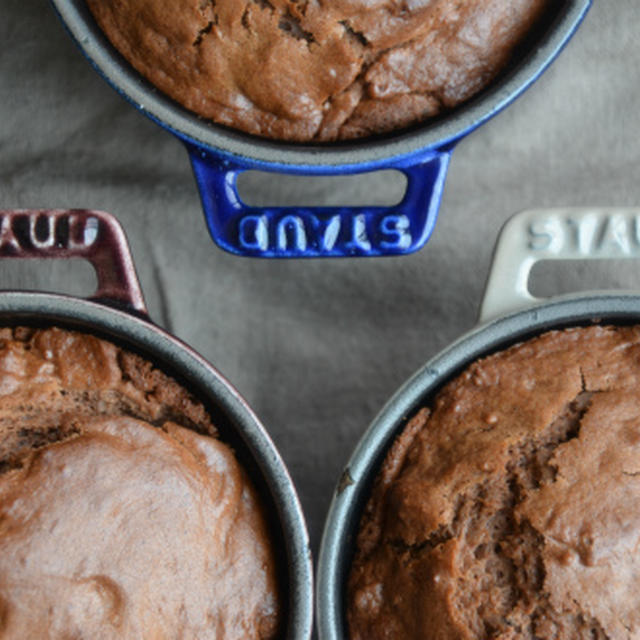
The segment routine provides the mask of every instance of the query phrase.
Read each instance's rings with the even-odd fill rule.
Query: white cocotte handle
[[[525,211],[515,215],[503,227],[497,242],[478,321],[484,323],[503,315],[529,307],[540,301],[529,293],[529,276],[536,262],[546,260],[579,260],[640,258],[640,209],[622,208],[563,208]]]

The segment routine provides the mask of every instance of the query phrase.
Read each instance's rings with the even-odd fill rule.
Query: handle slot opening
[[[537,298],[547,298],[559,295],[598,290],[640,290],[639,269],[640,265],[631,261],[623,259],[574,260],[543,260],[536,263],[530,272],[528,286],[530,293]]]
[[[70,258],[63,260],[59,260],[43,258],[3,260],[0,272],[0,289],[55,292],[80,297],[88,297],[94,294],[98,286],[98,282],[95,270],[89,261],[82,258]]]
[[[397,205],[403,200],[407,187],[407,176],[399,170],[385,170],[353,175],[331,176],[301,176],[249,170],[240,174],[237,183],[238,192],[243,202],[252,207],[276,207],[299,206],[305,207],[330,206],[377,206],[388,207]]]

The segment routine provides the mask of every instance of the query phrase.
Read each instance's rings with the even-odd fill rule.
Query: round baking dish
[[[128,246],[122,229],[111,215],[95,211],[26,211],[0,211],[0,258],[85,258],[96,269],[98,288],[92,299],[36,292],[0,291],[0,325],[60,326],[98,335],[150,360],[193,392],[209,411],[222,439],[230,445],[254,482],[265,506],[280,567],[280,581],[285,609],[283,620],[283,638],[305,640],[311,636],[313,595],[311,561],[307,531],[294,486],[278,453],[260,422],[239,394],[217,370],[189,347],[152,323],[148,317]]]
[[[372,485],[387,451],[408,421],[420,407],[425,406],[440,388],[473,361],[548,330],[595,323],[628,324],[640,322],[640,293],[618,292],[597,292],[554,297],[546,301],[533,298],[528,291],[528,279],[533,265],[540,260],[640,258],[640,244],[637,233],[640,222],[640,209],[556,209],[524,212],[513,217],[502,230],[497,246],[477,326],[431,360],[399,389],[366,431],[349,461],[335,490],[325,525],[318,562],[316,601],[319,635],[322,640],[341,640],[348,637],[345,610],[345,588],[362,511],[369,496]]]
[[[272,141],[240,133],[201,119],[158,92],[125,62],[99,30],[83,0],[51,0],[62,20],[88,59],[117,90],[140,110],[185,142],[191,159],[210,233],[221,247],[235,254],[264,257],[370,256],[408,254],[422,247],[432,232],[436,219],[451,151],[458,141],[510,103],[538,78],[570,38],[591,4],[591,0],[563,0],[557,3],[553,14],[513,64],[486,90],[449,114],[409,131],[354,142],[319,145],[298,145]],[[393,168],[407,175],[407,188],[403,200],[394,207],[250,207],[241,201],[236,186],[238,175],[249,169],[303,175],[341,175]]]

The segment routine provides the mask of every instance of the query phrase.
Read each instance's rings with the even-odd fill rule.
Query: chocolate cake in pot
[[[0,329],[0,638],[99,638],[103,639],[198,638],[269,640],[277,635],[280,608],[274,554],[263,511],[254,488],[229,447],[219,441],[206,409],[189,392],[146,360],[94,336],[58,329]]]
[[[86,0],[98,24],[121,54],[148,80],[179,103],[207,119],[259,136],[290,141],[325,141],[360,138],[406,128],[462,103],[487,85],[511,59],[514,51],[554,3],[546,0],[286,0]]]
[[[593,327],[550,332],[475,362],[437,394],[431,405],[419,411],[392,445],[375,483],[361,521],[356,552],[348,583],[348,619],[351,640],[401,639],[458,640],[520,639],[541,640],[631,640],[640,638],[640,361],[640,327]]]

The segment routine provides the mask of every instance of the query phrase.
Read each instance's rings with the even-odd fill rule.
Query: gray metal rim
[[[147,320],[95,302],[60,295],[18,292],[1,292],[0,297],[0,323],[34,322],[43,325],[54,324],[98,333],[146,354],[192,384],[202,397],[221,411],[252,457],[275,506],[288,562],[286,586],[289,598],[286,639],[305,640],[311,636],[313,606],[312,571],[308,536],[303,515],[293,484],[279,455],[260,422],[237,392],[218,371],[186,345]]]
[[[260,163],[296,166],[323,167],[353,166],[379,163],[383,160],[410,155],[424,149],[436,148],[457,139],[498,112],[532,83],[551,62],[571,36],[590,5],[592,0],[568,0],[550,30],[528,55],[525,60],[499,82],[465,105],[455,110],[450,116],[407,133],[362,142],[319,146],[284,144],[239,133],[204,121],[160,93],[144,80],[118,55],[94,22],[84,0],[51,0],[68,29],[93,65],[131,102],[161,124],[179,135],[222,154]]]
[[[627,324],[640,322],[640,296],[636,294],[612,293],[559,297],[551,302],[509,315],[473,329],[432,359],[402,386],[388,402],[364,434],[348,462],[342,480],[334,493],[326,521],[320,550],[317,572],[316,605],[317,624],[320,640],[344,640],[347,636],[344,612],[343,588],[350,564],[353,542],[361,511],[382,458],[408,418],[421,406],[425,399],[465,366],[479,357],[550,329],[584,324],[601,323]]]

